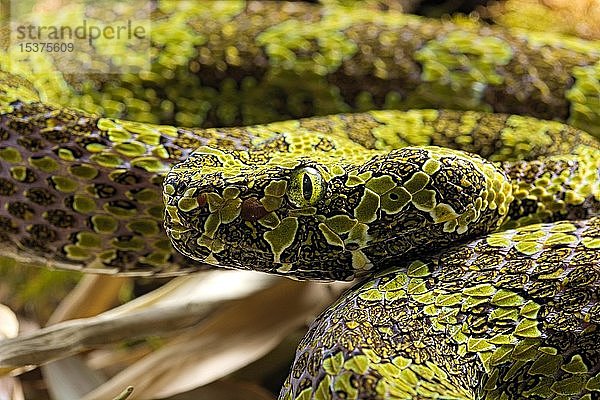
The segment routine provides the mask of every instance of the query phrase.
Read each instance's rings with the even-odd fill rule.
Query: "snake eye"
[[[299,207],[313,206],[325,195],[326,183],[322,176],[315,168],[309,167],[303,167],[295,170],[291,173],[287,194],[290,201],[295,205]]]

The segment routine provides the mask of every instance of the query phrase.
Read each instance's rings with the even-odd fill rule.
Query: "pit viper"
[[[319,316],[301,343],[280,399],[423,398],[466,399],[600,399],[599,299],[600,275],[600,150],[596,139],[600,134],[600,43],[485,26],[471,20],[442,21],[374,10],[292,3],[227,1],[206,3],[162,2],[153,11],[150,70],[137,73],[77,75],[62,73],[52,54],[0,55],[0,231],[3,256],[31,264],[126,274],[166,275],[196,271],[211,265],[254,269],[304,279],[350,279],[371,276]],[[116,47],[109,62],[128,49]],[[70,22],[67,9],[56,19]],[[390,109],[437,108],[406,111]]]

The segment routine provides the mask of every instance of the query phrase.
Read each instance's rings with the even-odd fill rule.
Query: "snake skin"
[[[224,1],[167,1],[158,3],[152,17],[150,53],[155,53],[149,72],[97,76],[61,74],[55,67],[61,60],[53,60],[50,53],[27,57],[21,62],[0,60],[0,70],[10,66],[13,72],[29,77],[48,101],[79,108],[108,117],[125,118],[141,122],[175,124],[181,126],[240,126],[301,117],[375,109],[444,108],[524,114],[544,119],[559,119],[600,137],[598,97],[600,70],[600,44],[546,33],[514,31],[479,24],[469,20],[455,21],[428,19],[393,12],[385,13],[361,7],[322,7],[317,4],[228,0]],[[39,23],[50,25],[69,24],[76,14],[67,6]],[[128,48],[111,48],[116,57],[136,50]],[[135,12],[122,5],[119,12],[133,14],[131,23],[136,24]],[[85,70],[87,66],[74,64],[71,70]],[[94,62],[101,64],[107,61],[100,57]]]
[[[0,51],[0,241],[3,255],[39,265],[141,275],[188,273],[213,265],[254,269],[310,279],[349,279],[391,266],[350,291],[317,320],[303,341],[279,398],[287,400],[444,398],[449,399],[600,399],[600,358],[598,342],[600,251],[600,150],[590,135],[561,123],[481,111],[513,113],[566,122],[600,138],[600,43],[486,26],[470,21],[439,21],[371,9],[279,2],[180,2],[158,2],[152,14],[151,71],[113,75],[69,75],[58,71],[59,61],[44,53],[17,60]],[[373,111],[263,124],[272,121],[354,111],[429,107],[471,110]],[[65,7],[52,23],[68,23],[73,14]],[[243,128],[189,128],[254,124]],[[114,58],[128,49],[114,48]],[[134,13],[124,5],[119,12]]]
[[[281,399],[566,399],[600,399],[600,333],[597,328],[600,321],[600,265],[598,257],[600,246],[600,217],[587,220],[534,225],[493,234],[434,255],[401,262],[352,289],[318,318],[300,344],[291,373],[280,395]]]
[[[409,112],[375,111],[365,114],[341,115],[242,128],[208,130],[216,136],[223,137],[236,133],[246,136],[261,135],[250,150],[201,147],[183,162],[171,169],[165,181],[166,229],[176,249],[193,259],[213,265],[276,273],[304,279],[350,280],[399,259],[426,253],[497,229],[560,219],[593,216],[600,208],[600,146],[591,136],[556,122],[543,122],[527,117],[448,111],[418,110]],[[447,149],[464,147],[496,160],[518,156],[538,159],[528,162],[523,160],[492,163],[473,155]],[[478,142],[468,143],[470,137],[478,138]]]

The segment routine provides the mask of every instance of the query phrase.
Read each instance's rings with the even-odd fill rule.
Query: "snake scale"
[[[0,53],[0,237],[2,256],[31,264],[138,275],[165,275],[192,272],[212,265],[254,269],[304,279],[348,279],[369,276],[318,317],[299,346],[294,364],[281,392],[280,399],[600,399],[600,218],[600,44],[572,38],[498,29],[469,20],[442,21],[368,9],[296,3],[228,2],[160,2],[153,11],[151,71],[115,75],[63,75],[50,55],[12,59]],[[68,22],[71,14],[66,10],[59,16]]]

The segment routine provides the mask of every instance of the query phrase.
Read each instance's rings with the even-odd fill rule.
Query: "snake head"
[[[447,244],[494,228],[506,213],[506,203],[510,187],[503,173],[481,158],[441,148],[404,148],[387,153],[369,152],[304,151],[293,157],[294,152],[265,150],[239,151],[202,147],[170,171],[163,186],[166,209],[165,228],[175,248],[188,257],[211,265],[276,273],[302,279],[350,280],[396,257]]]

